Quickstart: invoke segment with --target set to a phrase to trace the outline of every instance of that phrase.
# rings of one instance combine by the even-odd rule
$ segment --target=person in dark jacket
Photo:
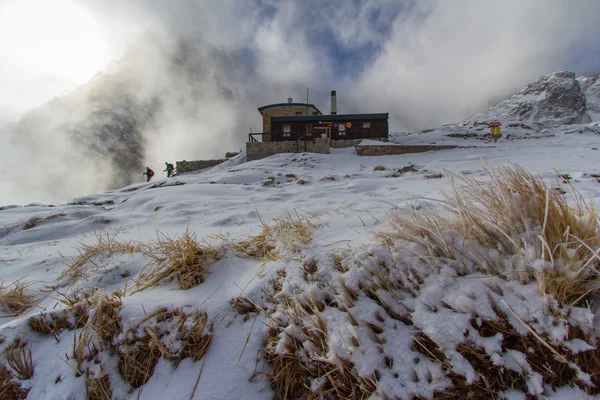
[[[149,182],[154,175],[154,174],[153,170],[148,167],[147,168],[145,173],[142,174],[147,176],[147,182]]]
[[[167,177],[170,177],[172,174],[174,168],[173,164],[166,162],[165,161],[166,168],[167,169],[163,170],[167,172]]]

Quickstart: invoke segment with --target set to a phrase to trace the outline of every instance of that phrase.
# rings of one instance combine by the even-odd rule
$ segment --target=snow
[[[277,218],[299,215],[312,218],[312,242],[288,247],[278,243],[281,258],[267,263],[229,253],[208,268],[205,282],[191,289],[181,291],[174,281],[123,297],[120,315],[132,327],[162,306],[206,312],[213,327],[213,338],[205,357],[197,362],[185,358],[177,367],[161,358],[151,379],[142,387],[140,399],[272,399],[273,393],[266,375],[271,372],[262,350],[269,324],[278,319],[285,326],[290,319],[281,309],[272,314],[258,313],[246,318],[231,308],[230,300],[243,295],[262,307],[268,307],[263,289],[285,272],[281,295],[297,294],[300,301],[326,301],[329,289],[341,290],[340,276],[350,289],[357,290],[376,267],[369,259],[389,260],[391,266],[394,256],[375,245],[371,233],[385,229],[392,214],[412,209],[443,211],[444,193],[451,193],[451,174],[487,179],[483,168],[515,163],[540,176],[553,186],[567,186],[556,178],[554,169],[573,177],[570,183],[600,206],[599,138],[596,124],[563,127],[550,130],[509,127],[503,122],[503,137],[495,144],[480,137],[447,137],[447,133],[488,133],[469,126],[447,126],[429,132],[393,135],[392,141],[399,144],[452,144],[466,147],[425,153],[359,158],[352,149],[338,149],[330,154],[282,154],[247,163],[243,153],[212,169],[136,185],[100,194],[84,195],[64,205],[7,206],[0,208],[0,281],[8,283],[23,279],[43,295],[40,301],[23,316],[2,315],[0,333],[5,340],[0,350],[18,336],[30,342],[35,368],[34,378],[20,382],[31,390],[28,398],[85,398],[85,379],[76,377],[72,368],[73,332],[65,329],[57,339],[30,331],[26,317],[63,308],[53,287],[63,293],[100,288],[109,293],[129,290],[148,260],[142,255],[117,253],[95,259],[96,265],[87,265],[86,276],[68,283],[58,277],[79,252],[83,244],[96,244],[99,235],[108,234],[120,241],[151,242],[159,233],[175,238],[187,229],[196,232],[198,239],[217,246],[219,233],[235,239],[260,233],[262,223]],[[363,325],[356,327],[346,321],[346,314],[332,307],[321,313],[329,329],[329,354],[320,355],[338,363],[341,355],[353,362],[361,376],[380,375],[378,390],[372,398],[421,396],[428,398],[451,383],[438,364],[412,349],[412,336],[418,328],[436,340],[450,357],[451,366],[471,383],[480,379],[456,347],[467,342],[483,349],[496,365],[525,373],[530,394],[544,392],[542,377],[534,372],[522,352],[502,350],[502,334],[483,338],[470,323],[471,318],[497,318],[491,300],[510,307],[518,317],[546,335],[551,346],[561,342],[575,353],[591,348],[585,341],[568,339],[564,323],[556,325],[545,313],[545,301],[534,287],[477,274],[458,280],[452,268],[440,270],[426,279],[418,296],[404,298],[408,311],[386,289],[374,293],[386,303],[397,306],[395,314],[410,314],[415,326],[375,317],[388,312],[373,299],[362,295],[350,308],[355,318],[381,327],[386,342],[374,346],[373,335]],[[139,389],[131,391],[118,372],[116,357],[106,353],[102,361],[108,367],[113,393],[124,399],[138,399]],[[573,309],[563,317],[573,324],[589,326],[595,315],[588,309]],[[354,262],[344,259],[346,273],[337,272],[329,254],[344,251],[356,252]],[[580,398],[580,389],[567,387],[545,392],[550,399]],[[299,266],[311,258],[320,266],[313,281],[307,283]],[[526,335],[527,329],[508,308],[503,309],[511,323]],[[504,294],[487,297],[489,284],[510,288]],[[394,169],[413,165],[419,171],[393,175]],[[548,266],[531,253],[533,266],[541,271]],[[504,398],[525,398],[521,391],[504,392]],[[384,354],[396,360],[391,368],[385,367]],[[441,179],[426,178],[431,172],[445,172]],[[350,343],[353,334],[363,346],[355,347]],[[181,345],[169,335],[170,346]],[[290,332],[300,335],[293,325],[287,325]],[[363,141],[368,146],[388,143]],[[35,221],[34,227],[23,229],[29,221]],[[308,328],[315,322],[305,318]],[[316,350],[307,346],[306,355]],[[386,170],[373,171],[381,164]],[[315,388],[324,382],[312,381]]]

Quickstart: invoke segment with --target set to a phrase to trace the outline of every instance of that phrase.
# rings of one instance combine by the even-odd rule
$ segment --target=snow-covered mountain
[[[492,120],[534,122],[550,126],[587,123],[592,121],[590,111],[594,113],[598,103],[598,87],[596,83],[598,76],[591,78],[576,78],[575,73],[562,71],[545,75],[536,80],[514,95],[483,112],[476,114],[464,122],[486,122]],[[591,96],[589,103],[593,106],[591,111],[587,106],[587,96]]]
[[[390,140],[397,143],[409,145],[432,144],[454,144],[458,143],[482,146],[493,145],[488,123],[492,121],[501,121],[503,136],[500,141],[547,137],[553,136],[558,132],[581,132],[585,131],[600,133],[600,92],[600,74],[576,77],[573,72],[555,72],[541,77],[507,99],[459,123],[448,124],[437,128],[391,134]]]

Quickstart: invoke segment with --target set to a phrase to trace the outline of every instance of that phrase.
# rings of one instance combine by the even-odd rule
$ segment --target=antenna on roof
[[[309,109],[308,111],[309,105],[309,89],[307,86],[307,93],[306,110],[306,114],[308,117],[309,113]]]

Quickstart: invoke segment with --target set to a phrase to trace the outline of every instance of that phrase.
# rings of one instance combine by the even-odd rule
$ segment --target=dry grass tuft
[[[99,361],[97,358],[99,353],[104,350],[115,351],[115,339],[123,330],[122,323],[119,313],[122,303],[118,293],[109,295],[100,289],[96,289],[86,296],[75,296],[71,298],[65,297],[64,302],[74,304],[68,311],[72,314],[72,328],[82,328],[78,333],[73,331],[72,359],[76,361],[76,365],[69,364],[76,372],[77,377],[84,376],[88,373],[86,367],[90,362]]]
[[[545,346],[544,341],[549,341],[547,337],[540,339],[531,334],[522,336],[511,325],[506,315],[500,313],[498,321],[485,321],[477,328],[482,337],[490,337],[499,333],[503,334],[502,351],[518,351],[525,355],[533,373],[541,374],[544,383],[554,388],[574,385],[591,395],[600,394],[600,350],[596,348],[575,354],[566,349],[560,349],[563,357],[567,358],[565,363]],[[467,384],[464,377],[453,372],[450,362],[435,342],[422,332],[413,336],[414,348],[432,360],[443,366],[452,382],[452,386],[435,394],[434,399],[457,400],[468,398],[494,398],[499,393],[514,389],[529,394],[528,381],[529,373],[524,367],[520,373],[494,364],[485,350],[470,343],[459,344],[457,351],[467,360],[481,378],[472,384]],[[572,328],[573,337],[590,343],[594,343],[590,335],[586,335],[579,329]],[[577,368],[590,376],[591,386],[579,378]]]
[[[444,177],[445,176],[441,173],[429,173],[424,175],[424,178],[429,179],[439,179]]]
[[[313,400],[324,399],[356,400],[367,399],[375,389],[375,385],[371,382],[357,377],[352,371],[353,366],[351,362],[344,360],[341,367],[324,361],[315,361],[309,368],[299,356],[290,354],[282,354],[267,360],[272,363],[274,372],[272,385],[275,392],[274,399],[282,400],[291,399]],[[324,378],[321,386],[313,392],[310,387],[311,379]]]
[[[68,330],[73,329],[70,319],[69,310],[61,310],[49,313],[42,312],[38,315],[30,317],[28,321],[30,328],[35,332],[43,334],[52,335],[57,341],[59,341],[58,337],[63,330]]]
[[[338,253],[330,253],[329,255],[332,260],[337,271],[343,273],[348,271],[348,267],[344,265],[343,260],[344,262],[344,258],[342,254]]]
[[[205,355],[212,338],[212,330],[206,314],[196,311],[187,314],[181,310],[171,310],[164,308],[152,314],[140,322],[137,327],[130,329],[126,334],[126,339],[118,345],[118,351],[121,357],[119,364],[119,370],[122,377],[134,388],[140,387],[149,380],[160,357],[172,362],[176,365],[183,359],[188,357],[197,362]]]
[[[39,294],[29,289],[32,283],[25,281],[21,279],[13,282],[8,285],[0,284],[0,303],[2,310],[8,314],[18,315],[29,309],[36,304],[39,298]]]
[[[315,274],[317,273],[318,269],[318,265],[316,260],[312,258],[311,258],[304,261],[301,268],[302,270],[304,279],[308,282],[309,281],[315,281],[316,279]]]
[[[204,282],[206,269],[208,265],[217,261],[223,256],[222,248],[215,248],[206,243],[202,245],[196,240],[196,234],[187,230],[179,237],[173,239],[159,232],[156,241],[147,246],[145,254],[152,259],[151,263],[141,271],[137,284],[139,291],[173,279],[177,278],[180,288],[184,290],[189,289]]]
[[[68,214],[64,213],[55,213],[57,214],[52,214],[44,217],[40,216],[33,216],[26,221],[23,226],[23,230],[28,230],[33,228],[36,227],[39,222],[43,220],[52,219],[65,216]]]
[[[495,364],[486,351],[473,343],[471,338],[457,346],[457,352],[467,360],[477,373],[480,379],[472,384],[467,384],[464,377],[454,372],[451,363],[435,341],[422,332],[413,336],[413,348],[442,366],[453,383],[451,387],[437,393],[433,398],[446,399],[479,398],[493,398],[499,393],[514,389],[522,392],[532,394],[528,381],[532,373],[539,374],[543,379],[543,383],[553,388],[568,386],[576,386],[591,395],[600,394],[600,343],[592,332],[585,332],[578,326],[567,325],[567,340],[579,340],[594,345],[575,353],[563,343],[549,345],[552,341],[547,334],[538,334],[527,324],[530,333],[523,335],[512,323],[525,324],[521,319],[511,320],[506,311],[493,301],[492,308],[496,316],[494,319],[471,318],[471,325],[477,332],[481,338],[490,338],[501,334],[502,356],[510,352],[520,352],[526,359],[526,365],[521,365],[521,372]],[[553,326],[561,326],[565,320],[553,315],[549,315]],[[581,379],[586,373],[589,377],[589,382]]]
[[[122,332],[123,328],[119,312],[122,305],[122,299],[117,295],[109,295],[101,290],[95,290],[88,299],[88,302],[93,311],[89,312],[89,317],[86,326],[94,330],[102,343],[110,345],[118,334]]]
[[[17,339],[5,348],[5,354],[8,364],[16,374],[17,378],[24,380],[31,379],[34,374],[34,369],[31,352],[26,343],[20,339]]]
[[[566,198],[526,171],[517,166],[512,168],[502,167],[495,171],[488,171],[491,183],[484,183],[465,177],[458,178],[467,185],[459,187],[455,185],[454,197],[445,202],[446,215],[414,213],[409,216],[395,216],[392,221],[392,230],[378,235],[388,247],[400,242],[411,242],[423,249],[416,255],[436,270],[449,259],[459,275],[480,272],[517,280],[524,284],[536,281],[541,292],[550,294],[562,304],[581,305],[588,295],[600,290],[599,269],[599,257],[595,252],[600,246],[598,216],[592,205],[586,204],[581,194],[573,190],[574,205],[569,204]]]
[[[145,384],[150,378],[153,375],[156,364],[161,354],[158,348],[145,345],[138,345],[131,351],[121,355],[119,366],[119,371],[122,378],[134,388],[137,388]]]
[[[43,219],[39,216],[33,216],[26,221],[23,227],[23,230],[28,230],[34,228],[36,225],[37,227],[38,222],[42,220]]]
[[[99,262],[115,253],[120,253],[129,254],[140,253],[144,251],[144,245],[133,241],[125,242],[118,241],[109,233],[96,233],[97,243],[91,244],[82,244],[79,250],[79,254],[67,267],[59,276],[59,280],[65,280],[68,282],[76,281],[87,276],[90,265],[93,271],[98,269]]]
[[[199,361],[205,355],[212,338],[212,328],[209,326],[207,314],[203,313],[184,314],[182,311],[178,311],[180,318],[180,323],[178,327],[178,337],[183,343],[183,347],[179,356],[178,361],[188,357],[195,361]]]
[[[302,304],[295,298],[278,298],[280,310],[286,312],[291,324],[294,328],[279,325],[275,320],[271,320],[265,343],[265,358],[273,366],[272,383],[276,399],[308,399],[312,400],[323,399],[367,399],[375,389],[375,382],[359,377],[352,362],[337,355],[330,349],[327,324],[321,313],[324,308],[313,296],[312,301]],[[318,379],[320,384],[315,384]]]
[[[101,352],[106,351],[119,356],[118,369],[124,380],[134,388],[144,385],[153,374],[156,364],[161,357],[177,365],[183,359],[188,357],[195,361],[199,360],[205,355],[212,337],[212,328],[205,313],[195,311],[187,313],[181,310],[163,308],[148,316],[130,329],[124,330],[120,315],[122,303],[118,293],[110,295],[98,289],[85,296],[76,296],[72,298],[65,298],[65,302],[72,304],[71,312],[75,314],[74,308],[78,306],[87,310],[83,313],[88,316],[85,325],[79,333],[74,332],[72,357],[66,357],[75,361],[73,366],[77,377],[86,377],[89,390],[101,399],[110,398],[110,385],[105,375],[90,378],[89,366],[100,362],[98,357]]]
[[[256,304],[249,299],[245,297],[237,297],[231,301],[232,306],[238,313],[246,316],[246,321],[250,313],[260,312]]]
[[[110,384],[109,376],[107,374],[103,374],[103,375],[89,379],[87,382],[88,388],[87,400],[112,400],[112,390]]]
[[[387,169],[384,166],[380,165],[373,167],[373,171],[383,171]]]
[[[274,219],[272,223],[268,224],[261,220],[262,227],[260,235],[251,235],[240,241],[232,241],[228,235],[219,234],[213,237],[223,240],[232,251],[241,254],[264,261],[273,261],[279,259],[279,253],[283,250],[289,250],[295,253],[299,251],[298,246],[307,244],[313,239],[310,231],[314,226],[311,221],[311,218],[303,217],[296,213],[295,218],[288,214],[288,216]]]
[[[89,298],[94,292],[94,291],[87,293],[78,292],[70,295],[66,295],[59,293],[61,295],[60,302],[64,304],[73,314],[75,322],[74,321],[73,327],[78,329],[83,327],[87,324],[89,317],[89,313],[88,311],[90,307]]]
[[[0,364],[0,399],[7,400],[26,400],[29,390],[30,389],[23,389],[19,383],[12,380],[13,376],[11,372],[4,366]]]

